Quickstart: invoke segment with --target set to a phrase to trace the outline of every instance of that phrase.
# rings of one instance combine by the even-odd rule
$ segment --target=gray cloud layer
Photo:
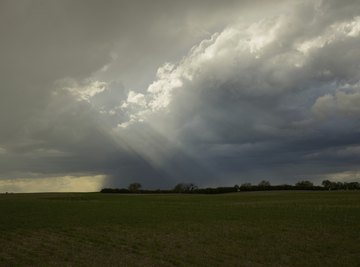
[[[236,183],[269,179],[275,183],[289,183],[305,178],[318,181],[326,177],[357,179],[358,165],[360,158],[359,120],[360,88],[360,6],[354,1],[323,1],[304,3],[295,2],[289,3],[278,2],[266,6],[266,1],[256,1],[262,8],[256,8],[252,1],[210,1],[204,6],[203,1],[174,2],[156,1],[150,5],[135,1],[109,1],[105,3],[97,1],[48,1],[24,2],[2,1],[0,10],[1,55],[3,60],[0,65],[0,178],[9,179],[60,176],[107,175],[106,186],[121,186],[136,180],[149,187],[164,187],[188,181],[204,185],[232,185]]]

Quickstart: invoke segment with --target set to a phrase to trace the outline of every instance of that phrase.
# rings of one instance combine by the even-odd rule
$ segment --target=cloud
[[[46,192],[95,192],[99,191],[102,187],[107,177],[99,175],[97,176],[89,176],[75,177],[71,176],[57,177],[48,177],[35,179],[23,178],[10,179],[0,180],[0,192],[23,193]]]
[[[220,94],[216,100],[221,101],[221,97],[237,97],[236,102],[252,99],[270,101],[273,97],[290,98],[293,93],[301,94],[308,89],[312,90],[311,94],[320,94],[325,91],[324,86],[329,86],[333,91],[345,85],[354,84],[359,78],[358,73],[350,68],[345,71],[339,69],[334,59],[341,61],[347,60],[353,66],[358,59],[344,57],[339,46],[351,49],[357,53],[359,17],[355,17],[341,22],[336,21],[325,25],[319,25],[315,40],[305,33],[294,36],[293,31],[298,31],[300,17],[291,17],[295,15],[304,15],[296,10],[295,14],[289,14],[269,19],[265,19],[246,28],[237,25],[228,27],[220,33],[214,34],[211,39],[205,40],[193,48],[187,57],[177,64],[167,63],[158,69],[157,78],[148,88],[146,97],[151,113],[155,112],[170,109],[177,105],[183,94],[187,94],[199,101],[198,95],[210,97],[210,94]],[[339,100],[345,107],[351,96],[345,93],[337,92]],[[323,10],[318,6],[318,11],[313,14],[313,20],[321,19]],[[318,97],[319,102],[327,102],[328,95]],[[323,57],[329,53],[334,52],[334,47],[338,51],[330,57]],[[317,25],[308,25],[314,32]],[[318,58],[320,62],[314,62],[313,58]],[[289,27],[289,25],[295,26],[295,30]],[[352,94],[351,99],[355,98],[356,94]],[[280,103],[274,101],[275,106]],[[175,104],[171,105],[172,100]]]
[[[78,84],[74,81],[67,81],[70,84],[67,86],[61,86],[61,90],[66,90],[76,97],[79,101],[84,100],[90,103],[90,99],[94,97],[96,95],[103,92],[107,89],[108,86],[106,82],[96,81],[90,81],[88,82],[84,85],[80,85]],[[66,82],[65,81],[63,81],[64,84]]]
[[[359,181],[360,179],[360,175],[359,171],[344,171],[346,172],[332,173],[331,173],[327,175],[328,179],[333,181],[340,182],[348,182]]]
[[[359,80],[358,64],[359,54],[359,17],[335,17],[331,21],[327,13],[332,6],[326,1],[319,4],[308,3],[299,5],[290,13],[265,19],[248,26],[237,24],[232,25],[196,46],[179,63],[167,63],[158,69],[157,78],[148,88],[145,97],[147,103],[143,109],[135,111],[129,122],[121,125],[130,129],[134,123],[145,123],[150,127],[173,142],[180,143],[180,149],[197,163],[214,172],[218,178],[226,181],[233,181],[235,175],[252,177],[267,176],[283,182],[298,177],[292,170],[294,164],[300,165],[299,174],[310,175],[318,175],[327,168],[322,164],[312,164],[306,156],[311,151],[315,153],[332,147],[358,145],[358,140],[350,139],[344,142],[336,139],[328,140],[326,144],[318,145],[318,141],[324,134],[337,135],[339,139],[348,137],[350,128],[359,130],[357,106],[358,99],[357,84]],[[333,157],[330,161],[338,161],[340,168],[358,168],[345,163],[340,157]],[[256,150],[236,150],[246,144],[255,144]],[[318,120],[326,117],[331,121],[318,123]],[[323,162],[331,159],[324,157]],[[221,154],[217,148],[222,147]],[[311,14],[304,14],[310,10]]]
[[[127,98],[127,103],[132,104],[138,105],[139,106],[146,107],[146,101],[144,95],[145,94],[137,93],[133,92],[135,91],[130,91]]]
[[[275,183],[293,182],[300,178],[319,179],[333,173],[356,172],[360,125],[358,121],[359,109],[360,8],[356,1],[272,1],[229,1],[210,1],[205,7],[202,1],[184,1],[178,4],[159,1],[146,4],[135,1],[109,2],[108,6],[95,1],[78,1],[48,2],[41,10],[36,1],[32,4],[3,3],[0,19],[2,42],[1,51],[8,51],[1,63],[0,131],[0,177],[26,177],[26,173],[37,173],[42,177],[88,176],[105,175],[104,186],[123,186],[136,180],[148,187],[169,187],[178,182],[195,182],[202,186],[231,185],[237,183],[270,179]],[[133,20],[134,14],[138,14],[138,20]]]
[[[338,91],[333,95],[328,94],[318,98],[315,103],[312,109],[316,116],[322,119],[334,117],[335,116],[356,117],[360,115],[360,92],[350,92]]]

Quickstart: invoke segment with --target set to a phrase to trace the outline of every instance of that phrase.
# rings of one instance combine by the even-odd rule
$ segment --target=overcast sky
[[[139,182],[146,188],[170,188],[180,182],[192,182],[200,186],[231,186],[248,182],[255,184],[264,178],[273,184],[292,183],[306,179],[319,183],[324,179],[343,181],[360,181],[360,7],[358,0],[301,1],[199,0],[170,1],[166,0],[141,1],[135,0],[76,0],[0,0],[0,192],[81,191],[95,191],[105,187],[124,187],[133,182]]]

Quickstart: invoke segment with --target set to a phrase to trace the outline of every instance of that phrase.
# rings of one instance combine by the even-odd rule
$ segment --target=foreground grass
[[[223,195],[129,195],[92,193],[86,194],[26,194],[0,195],[0,266],[296,266],[360,266],[360,192],[253,192]]]

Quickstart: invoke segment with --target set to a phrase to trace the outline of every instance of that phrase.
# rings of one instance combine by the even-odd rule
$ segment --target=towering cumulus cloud
[[[247,1],[239,4],[229,1],[222,8],[214,4],[211,18],[203,17],[195,7],[196,20],[184,20],[191,16],[183,10],[187,16],[163,19],[174,24],[169,26],[187,25],[178,37],[172,37],[170,29],[165,33],[168,43],[174,41],[175,51],[163,50],[169,55],[157,69],[155,78],[151,81],[151,70],[160,62],[143,56],[144,68],[131,64],[132,74],[126,74],[122,69],[126,44],[116,37],[111,37],[113,42],[84,40],[94,45],[89,48],[94,54],[91,71],[81,73],[61,68],[46,80],[37,80],[30,88],[38,84],[48,89],[31,89],[32,103],[26,103],[15,112],[14,119],[2,119],[4,125],[21,124],[20,130],[1,134],[0,147],[0,163],[3,180],[0,185],[19,178],[45,181],[59,181],[63,175],[67,179],[94,179],[101,176],[99,186],[123,186],[133,181],[141,182],[146,187],[168,187],[180,182],[193,182],[201,186],[219,186],[267,179],[275,183],[292,183],[302,178],[317,182],[327,178],[359,180],[360,138],[360,9],[357,1],[340,1],[278,2],[261,10],[261,17]],[[155,18],[151,25],[153,31],[166,29]],[[188,52],[184,52],[191,42],[187,38],[197,42]],[[241,10],[245,7],[253,15],[247,17]],[[157,55],[154,49],[144,48],[147,52]],[[133,54],[127,60],[137,60]],[[20,116],[24,110],[28,119]],[[197,27],[202,29],[193,34]],[[134,79],[137,70],[139,77]],[[14,101],[18,98],[10,95]]]

